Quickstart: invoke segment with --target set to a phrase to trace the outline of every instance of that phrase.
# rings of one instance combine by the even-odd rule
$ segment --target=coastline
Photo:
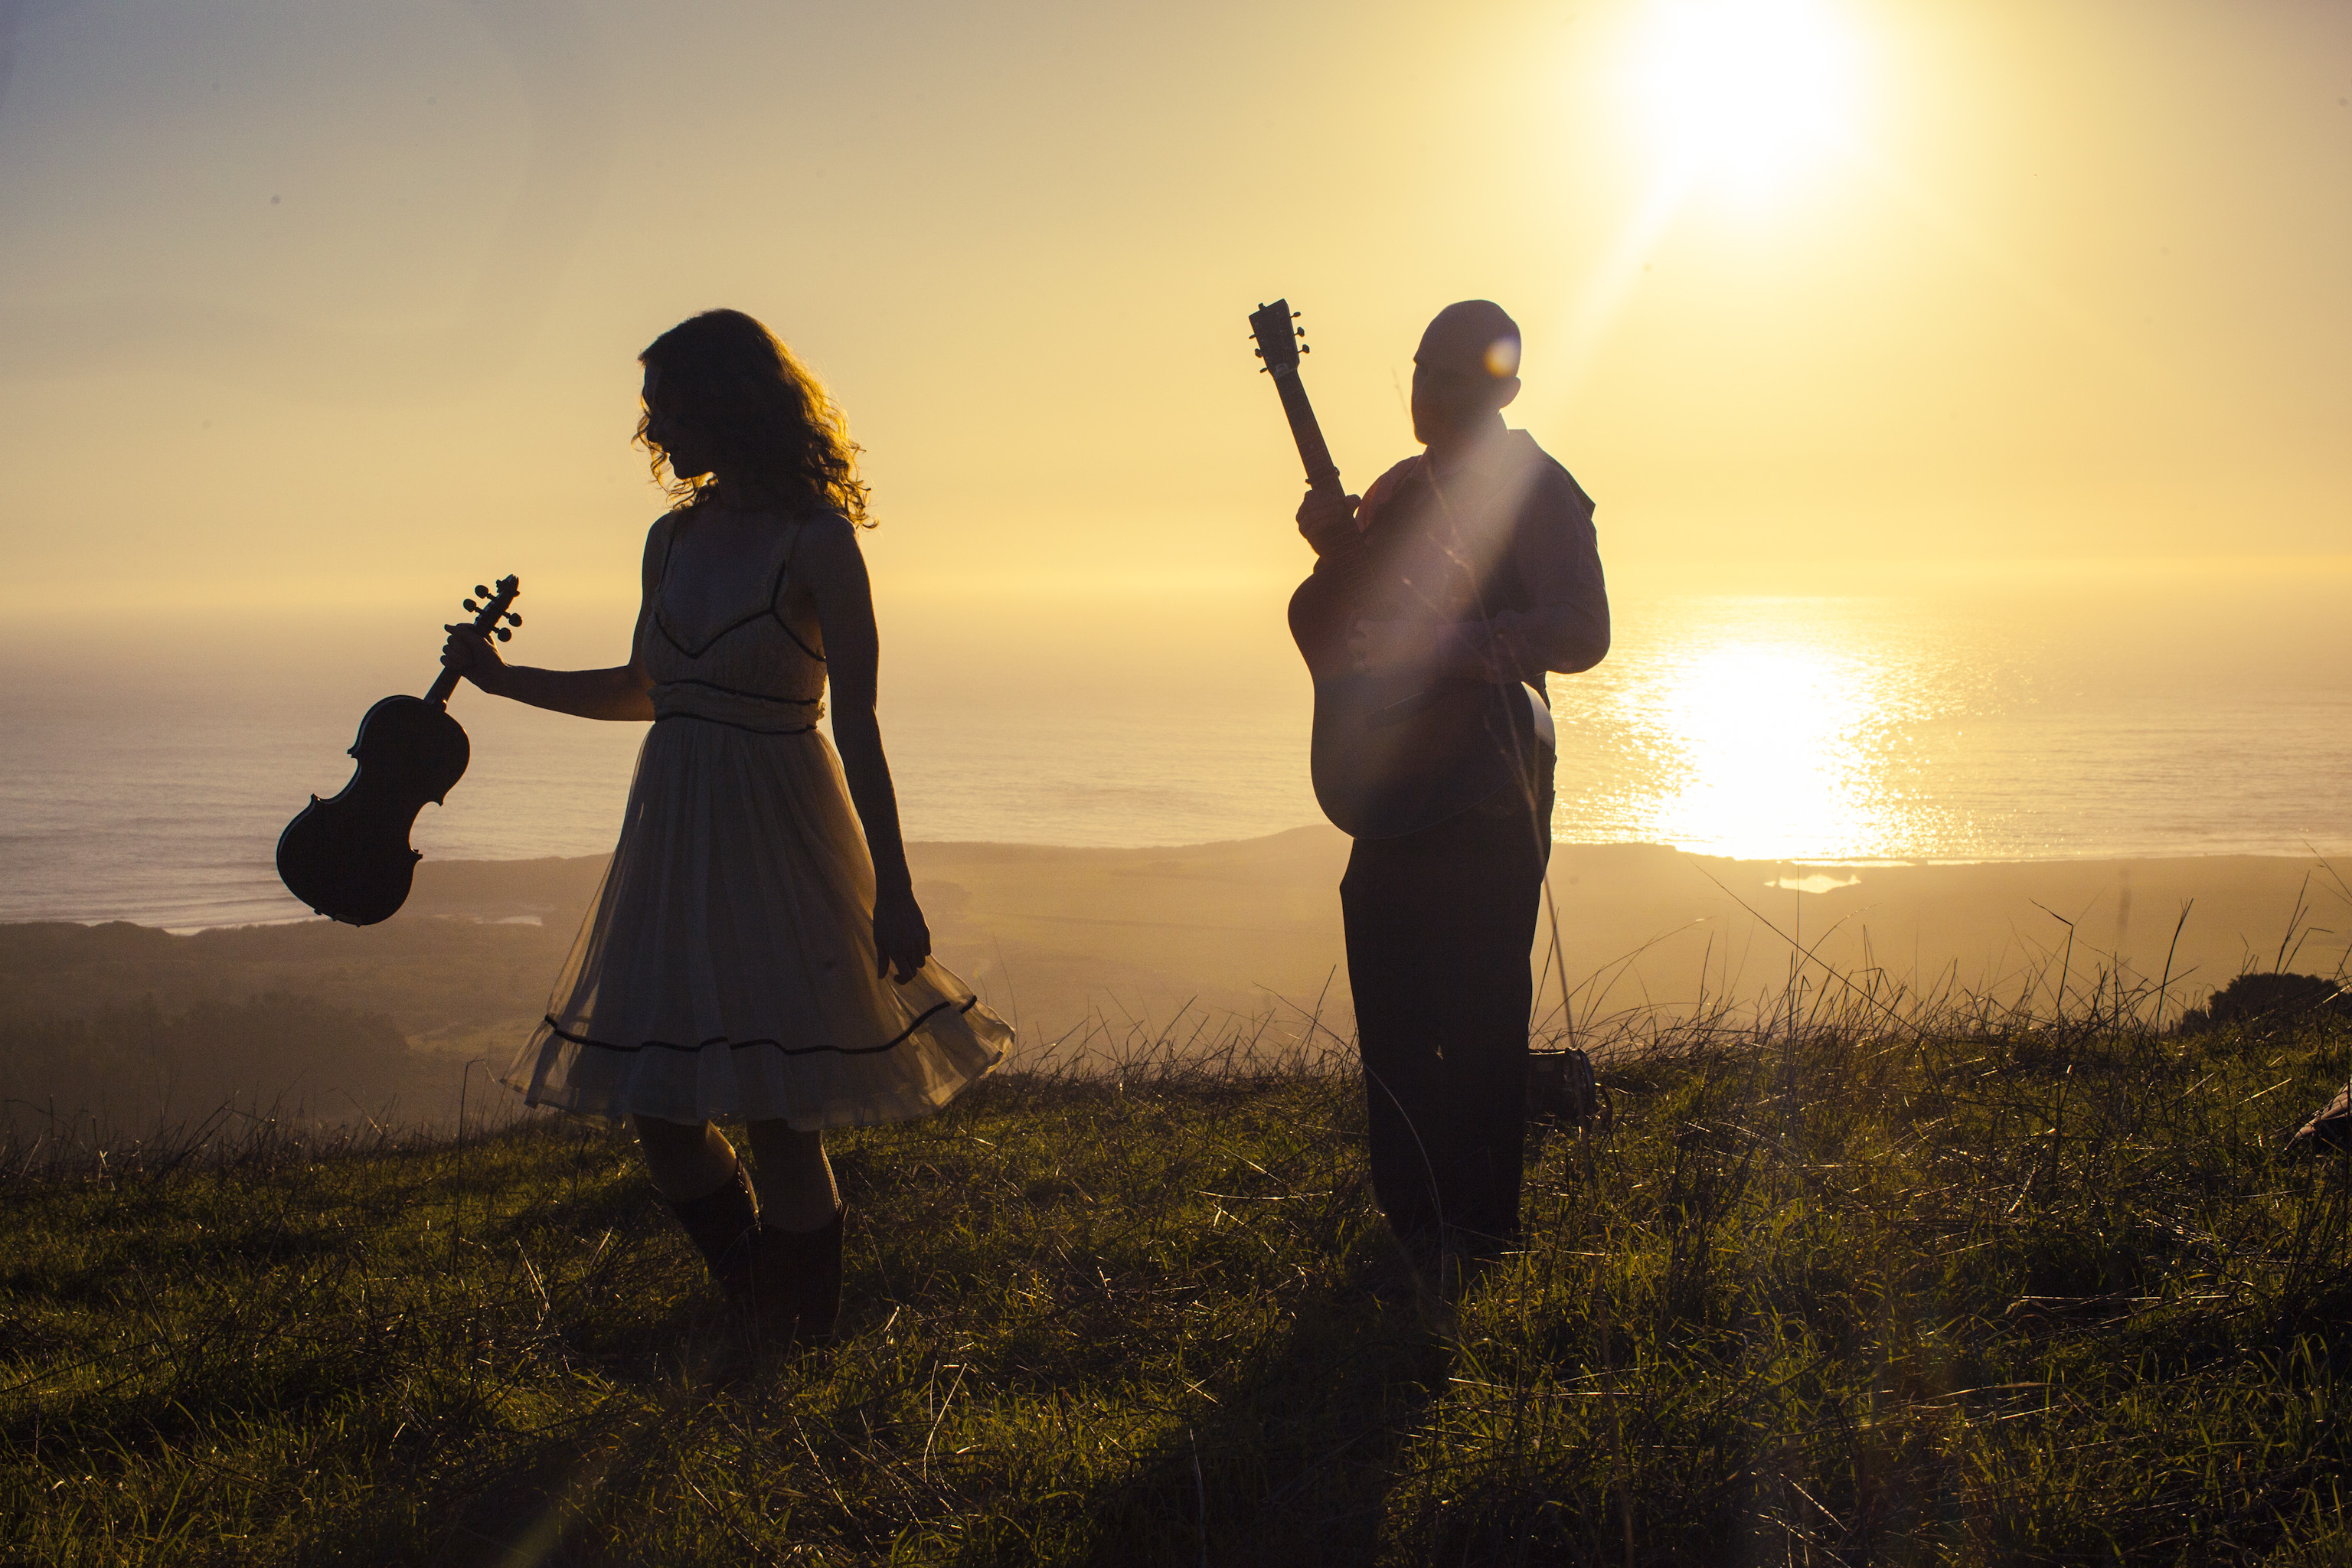
[[[1864,975],[1907,991],[2043,998],[2105,971],[2150,986],[2168,977],[2172,1011],[2193,1005],[2242,969],[2287,967],[2333,973],[2347,951],[2345,887],[2317,857],[2233,856],[1945,863],[1796,863],[1702,857],[1652,844],[1559,845],[1550,875],[1559,948],[1580,1025],[1720,1001],[1751,1006],[1784,995],[1793,967],[1814,987]],[[1024,1049],[1100,1055],[1175,1026],[1180,1038],[1234,1018],[1272,1018],[1271,1037],[1346,1041],[1351,1027],[1337,892],[1349,841],[1318,824],[1254,838],[1174,847],[1106,848],[960,842],[910,842],[909,858],[940,959],[1020,1027]],[[303,992],[383,1012],[420,1048],[494,1058],[532,1023],[595,886],[604,856],[515,860],[425,860],[404,911],[383,926],[360,930],[313,920],[205,930],[146,942],[135,963],[121,942],[36,942],[51,921],[0,924],[0,967],[17,988],[14,1011],[73,1011],[128,994],[176,997]],[[1559,1001],[1549,921],[1539,920],[1536,962],[1546,975],[1538,1014],[1555,1014]]]

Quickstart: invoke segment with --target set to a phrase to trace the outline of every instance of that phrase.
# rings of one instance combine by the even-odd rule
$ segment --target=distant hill
[[[0,923],[0,1119],[18,1137],[59,1117],[81,1129],[137,1137],[229,1107],[235,1116],[270,1113],[303,1122],[362,1125],[372,1117],[404,1126],[449,1126],[469,1083],[477,1109],[512,1110],[511,1098],[490,1087],[482,1066],[502,1066],[545,1008],[546,994],[604,864],[602,858],[506,863],[424,862],[407,909],[384,924],[361,930],[320,920],[180,934],[124,923]]]

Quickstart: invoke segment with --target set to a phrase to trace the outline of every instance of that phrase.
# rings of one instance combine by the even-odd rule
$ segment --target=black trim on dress
[[[680,678],[676,679],[653,683],[656,689],[670,686],[697,686],[730,696],[762,701],[805,706],[818,703],[822,697],[784,697],[765,693],[742,690],[711,681],[692,678]]]
[[[780,729],[767,729],[694,713],[673,713],[656,716],[655,724],[688,720],[731,728],[750,733],[766,736],[786,736],[810,733],[817,728],[814,722],[794,727]]]
[[[698,648],[690,648],[671,631],[663,616],[661,605],[656,603],[654,617],[657,627],[676,649],[689,659],[699,659],[726,637],[771,615],[772,611],[764,608],[754,612],[716,633]]]
[[[554,1036],[578,1046],[631,1054],[651,1048],[691,1054],[719,1045],[736,1050],[763,1046],[774,1047],[789,1057],[829,1052],[848,1056],[876,1054],[894,1048],[908,1040],[932,1016],[951,1007],[959,1015],[967,1013],[980,1002],[976,994],[960,1003],[949,999],[939,1002],[916,1017],[899,1035],[880,1045],[863,1047],[845,1047],[835,1046],[788,1047],[772,1037],[736,1042],[717,1036],[694,1047],[651,1039],[634,1046],[604,1042],[565,1031],[551,1014],[543,1016],[543,1023]]]
[[[796,556],[797,548],[804,523],[795,523],[795,531],[769,596],[769,613],[786,635],[803,654],[821,665],[827,662],[823,655],[809,647],[785,619],[778,605],[784,581]]]
[[[803,653],[821,665],[827,661],[800,638],[778,610],[776,603],[795,554],[805,519],[797,519],[792,524],[793,533],[783,558],[780,563],[765,606],[734,622],[711,636],[698,648],[688,647],[668,626],[663,612],[667,569],[678,531],[674,522],[666,543],[662,565],[656,590],[653,618],[659,631],[677,651],[692,660],[698,660],[724,637],[765,617],[772,617]]]
[[[824,656],[809,647],[801,638],[779,611],[772,606],[770,613],[785,634],[804,655],[821,665],[828,663]]]

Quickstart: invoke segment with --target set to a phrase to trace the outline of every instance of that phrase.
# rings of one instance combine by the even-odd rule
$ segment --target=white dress
[[[871,930],[875,872],[832,745],[816,729],[826,673],[813,617],[791,608],[790,570],[804,521],[780,524],[758,574],[676,513],[662,524],[662,564],[644,652],[656,716],[640,753],[617,846],[538,1029],[503,1077],[532,1102],[610,1120],[634,1113],[688,1124],[717,1117],[782,1120],[803,1131],[907,1120],[934,1111],[1003,1060],[1013,1034],[956,975],[929,962],[904,986],[877,976]]]

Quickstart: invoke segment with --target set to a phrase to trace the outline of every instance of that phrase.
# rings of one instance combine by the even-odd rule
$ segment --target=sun
[[[1667,0],[1654,10],[1630,82],[1638,108],[1656,127],[1679,168],[1688,178],[1715,178],[1748,195],[1766,195],[1818,163],[1849,130],[1858,89],[1859,42],[1839,17],[1813,0]]]

